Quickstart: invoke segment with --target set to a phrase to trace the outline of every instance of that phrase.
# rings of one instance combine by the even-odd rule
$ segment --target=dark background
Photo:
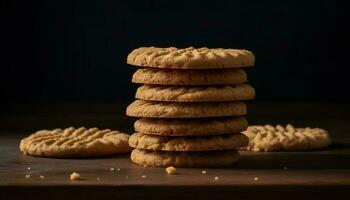
[[[126,64],[126,56],[132,49],[142,46],[210,47],[243,48],[254,52],[257,58],[256,67],[247,70],[250,82],[257,90],[257,100],[339,100],[346,101],[350,100],[349,85],[349,76],[348,45],[349,8],[346,1],[325,0],[321,1],[251,1],[247,0],[233,1],[153,1],[149,0],[139,1],[17,1],[8,1],[1,2],[1,37],[0,80],[1,94],[0,103],[83,102],[128,102],[132,101],[136,86],[130,83],[131,76],[135,68]]]

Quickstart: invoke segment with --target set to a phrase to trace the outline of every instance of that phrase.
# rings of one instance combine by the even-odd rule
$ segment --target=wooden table
[[[17,198],[26,199],[95,199],[99,198],[156,199],[170,199],[189,198],[214,199],[218,198],[227,199],[290,199],[311,198],[328,199],[345,195],[350,196],[350,103],[311,103],[256,103],[249,106],[250,114],[248,120],[253,123],[285,123],[289,122],[302,126],[317,126],[327,129],[330,133],[334,141],[333,145],[325,150],[302,152],[285,152],[263,153],[241,152],[241,161],[234,167],[210,169],[203,168],[193,169],[179,169],[177,174],[169,175],[161,168],[146,168],[135,165],[129,161],[128,155],[124,155],[100,159],[55,159],[26,156],[18,152],[18,142],[29,132],[36,129],[73,125],[80,125],[118,128],[130,132],[132,123],[131,118],[126,118],[121,114],[126,104],[110,105],[27,105],[6,106],[2,109],[0,119],[1,128],[0,137],[0,200]],[[81,174],[84,180],[72,181],[68,177],[73,171]],[[30,178],[25,177],[30,174]],[[218,176],[218,180],[213,179]]]

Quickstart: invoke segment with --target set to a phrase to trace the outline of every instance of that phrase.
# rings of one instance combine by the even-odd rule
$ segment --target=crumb
[[[146,168],[148,166],[144,165],[142,166]]]
[[[82,179],[80,175],[81,174],[79,174],[75,172],[74,172],[70,175],[70,179],[73,180],[81,180]]]
[[[202,172],[202,174],[206,174],[207,173],[204,169]]]
[[[176,168],[172,166],[170,166],[166,168],[166,172],[169,174],[175,174],[176,172]]]
[[[215,180],[219,180],[219,177],[215,176],[214,179]]]
[[[258,181],[260,179],[258,177],[254,177],[254,181]]]
[[[31,167],[27,167],[27,170],[31,170]]]
[[[30,178],[32,176],[28,174],[24,176],[26,177],[24,178]]]
[[[115,169],[114,168],[110,168],[110,171],[114,171]]]
[[[46,178],[42,175],[38,176],[41,178],[39,179],[44,179]]]
[[[283,169],[284,170],[288,170],[288,167],[284,166]]]
[[[117,171],[120,171],[122,169],[118,168],[117,167]]]
[[[125,176],[126,179],[130,178],[128,177],[130,176]]]
[[[143,178],[144,178],[148,177],[145,175],[140,176]]]
[[[99,181],[100,181],[100,177],[97,177],[96,180]]]

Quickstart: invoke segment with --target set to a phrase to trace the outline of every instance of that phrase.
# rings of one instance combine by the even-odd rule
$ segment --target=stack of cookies
[[[129,145],[134,148],[131,155],[131,159],[134,163],[145,166],[160,167],[174,166],[179,167],[213,167],[230,165],[238,161],[239,157],[237,149],[248,145],[248,138],[240,132],[246,130],[248,123],[243,116],[247,114],[246,104],[241,101],[253,99],[255,95],[254,89],[247,84],[247,75],[241,68],[253,66],[255,61],[254,55],[246,50],[228,49],[188,48],[184,49],[145,47],[133,50],[128,56],[127,63],[133,65],[144,67],[135,71],[131,82],[142,84],[136,91],[136,100],[127,107],[127,116],[140,117],[134,124],[135,132],[129,139]]]

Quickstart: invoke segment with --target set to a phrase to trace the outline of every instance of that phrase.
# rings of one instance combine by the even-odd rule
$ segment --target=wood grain
[[[56,118],[48,110],[57,108],[47,108],[45,112],[29,114],[18,113],[20,120],[16,121],[9,121],[8,119],[15,120],[9,113],[3,112],[0,119],[7,119],[0,133],[0,199],[20,198],[25,199],[74,199],[78,198],[89,199],[103,198],[148,199],[164,199],[195,198],[208,199],[219,198],[226,199],[231,198],[258,199],[289,199],[312,198],[327,199],[350,194],[350,137],[349,116],[344,109],[349,107],[337,108],[331,105],[322,104],[322,108],[328,111],[325,115],[318,115],[320,107],[290,104],[279,104],[275,105],[260,104],[261,107],[257,106],[250,120],[254,123],[264,122],[275,123],[294,122],[298,124],[310,124],[310,126],[319,126],[328,130],[334,140],[334,144],[325,150],[301,152],[285,152],[263,153],[242,152],[241,161],[235,166],[228,168],[204,169],[178,169],[178,174],[168,175],[163,168],[145,168],[132,164],[127,155],[98,159],[55,159],[34,157],[22,155],[18,150],[19,140],[30,132],[31,126],[25,120],[31,121],[33,116],[41,116],[41,124],[36,122],[31,124],[34,128],[44,126],[46,121],[51,126],[62,125],[76,122],[81,123],[86,122],[88,127],[97,117],[88,113],[84,113],[78,116],[74,114],[67,118],[61,118],[57,116],[64,116],[64,112],[56,113]],[[125,118],[121,115],[114,115],[119,121],[115,123],[131,133],[130,118]],[[111,115],[100,112],[98,124],[108,125]],[[68,176],[73,172],[79,172],[85,180],[71,181]],[[13,130],[3,130],[8,126],[16,124]],[[284,114],[286,110],[292,110],[293,116]],[[306,109],[309,114],[302,115]],[[310,116],[310,111],[317,114]],[[24,178],[30,173],[31,178]],[[298,109],[300,113],[293,111],[293,109]],[[112,109],[108,105],[105,110]],[[263,112],[268,113],[263,118]],[[77,113],[80,111],[72,109]],[[109,170],[114,167],[114,171]],[[201,173],[205,170],[206,174]],[[217,176],[218,180],[213,179]],[[279,115],[275,112],[279,111]],[[40,176],[44,176],[43,180]]]

